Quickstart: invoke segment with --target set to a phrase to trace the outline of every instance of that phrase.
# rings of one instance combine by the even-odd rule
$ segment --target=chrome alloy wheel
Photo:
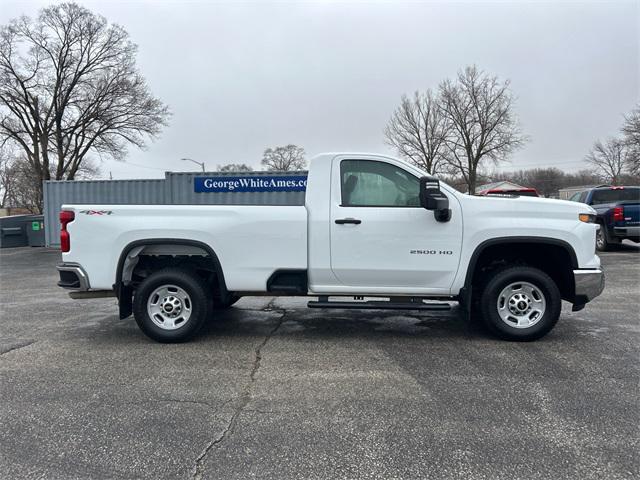
[[[598,250],[603,250],[606,246],[606,240],[605,235],[604,228],[601,224],[600,227],[597,232],[596,235],[596,245]]]
[[[189,295],[180,287],[173,285],[162,285],[154,290],[147,300],[147,310],[149,317],[155,325],[165,330],[174,330],[183,326],[188,322],[192,312],[192,303]]]
[[[517,328],[527,328],[531,327],[540,321],[544,315],[546,308],[546,300],[541,290],[533,284],[526,282],[515,282],[504,288],[498,297],[497,306],[499,315],[503,322],[512,327]]]

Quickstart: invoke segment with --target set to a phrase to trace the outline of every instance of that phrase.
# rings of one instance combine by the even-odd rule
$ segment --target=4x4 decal
[[[113,212],[110,210],[82,210],[78,213],[89,215],[111,215]]]

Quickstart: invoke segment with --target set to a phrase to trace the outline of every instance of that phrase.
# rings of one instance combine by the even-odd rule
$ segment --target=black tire
[[[230,307],[240,300],[241,296],[233,294],[227,294],[224,301],[218,296],[214,295],[213,302],[213,310],[222,310],[226,309]]]
[[[143,333],[153,340],[163,343],[175,343],[184,342],[192,338],[200,329],[207,319],[211,316],[212,302],[207,283],[194,272],[188,270],[176,268],[167,268],[153,273],[140,284],[135,293],[133,304],[133,311],[136,322]],[[188,299],[184,301],[185,310],[190,310],[190,315],[182,325],[178,325],[173,329],[162,328],[149,316],[148,305],[151,295],[163,286],[175,286],[187,293]],[[157,322],[164,317],[160,316],[155,318]]]
[[[609,236],[605,227],[601,222],[599,225],[600,227],[597,232],[596,241],[596,249],[602,252],[611,250],[619,245],[620,241],[617,239],[612,240]]]
[[[559,318],[561,310],[561,295],[557,285],[549,275],[538,269],[525,266],[513,266],[494,271],[483,290],[481,297],[481,307],[482,319],[487,328],[494,334],[502,339],[514,341],[532,341],[542,337],[552,330]],[[545,305],[544,312],[539,318],[532,312],[534,322],[531,326],[517,328],[515,321],[508,321],[501,318],[498,302],[502,292],[508,287],[518,284],[520,281],[534,286],[537,292],[531,295],[533,302],[538,293],[542,294]],[[507,315],[507,311],[503,310]]]

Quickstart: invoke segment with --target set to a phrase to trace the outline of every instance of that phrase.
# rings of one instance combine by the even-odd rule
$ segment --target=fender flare
[[[552,238],[529,236],[516,236],[512,237],[497,237],[486,240],[477,245],[470,258],[465,276],[465,281],[459,295],[460,302],[464,309],[470,311],[471,298],[472,294],[471,283],[478,260],[483,252],[489,247],[501,244],[514,244],[533,243],[557,246],[563,248],[567,253],[571,262],[572,269],[578,269],[578,264],[577,257],[574,249],[569,243],[563,240]]]
[[[132,300],[133,290],[129,284],[122,281],[125,261],[129,253],[135,248],[153,245],[163,244],[180,245],[196,247],[205,251],[213,261],[216,278],[217,278],[221,296],[225,296],[229,294],[226,284],[222,267],[217,255],[211,247],[204,242],[186,239],[166,238],[150,238],[136,240],[126,245],[121,251],[117,265],[115,282],[113,286],[114,291],[119,302],[119,313],[121,319],[126,318],[132,314]]]

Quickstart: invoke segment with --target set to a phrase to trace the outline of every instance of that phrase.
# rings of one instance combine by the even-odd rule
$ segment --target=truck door
[[[363,293],[384,293],[396,291],[400,294],[439,293],[448,294],[458,268],[462,238],[462,218],[459,204],[455,198],[450,198],[451,221],[442,223],[435,220],[433,212],[419,206],[419,178],[398,164],[385,160],[346,159],[337,157],[332,165],[331,194],[331,268],[338,281],[345,286],[354,287]]]

